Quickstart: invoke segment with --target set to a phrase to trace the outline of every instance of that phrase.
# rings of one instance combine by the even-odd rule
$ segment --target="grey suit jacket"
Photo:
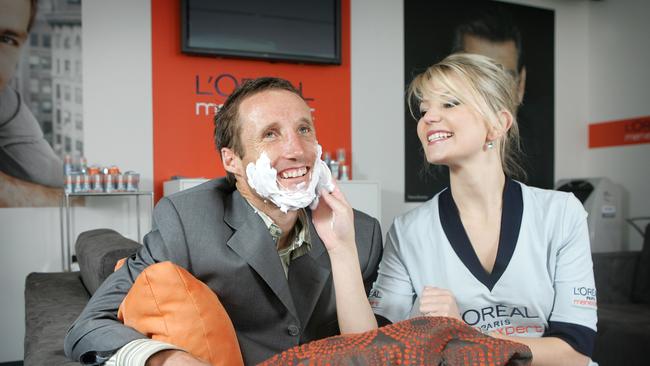
[[[150,264],[169,260],[185,268],[197,278],[207,284],[218,296],[233,322],[245,363],[254,364],[293,346],[339,333],[336,313],[330,259],[310,220],[311,251],[291,262],[287,281],[272,238],[262,220],[234,187],[223,179],[218,179],[162,199],[154,211],[153,230],[144,237],[144,246],[100,286],[82,313],[69,330],[65,340],[65,352],[68,357],[86,363],[103,362],[126,343],[145,336],[119,322],[116,316],[118,308],[139,273]],[[377,267],[382,255],[382,242],[380,226],[376,219],[355,210],[355,231],[362,274],[367,293],[377,276]]]

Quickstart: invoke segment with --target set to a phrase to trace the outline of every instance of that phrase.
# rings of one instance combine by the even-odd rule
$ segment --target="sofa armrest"
[[[113,230],[107,229],[96,229],[81,233],[78,237],[75,248],[76,254],[80,269],[82,281],[88,292],[92,295],[103,282],[114,270],[115,264],[119,259],[130,256],[138,250],[142,245],[125,237]]]
[[[628,251],[624,252],[592,253],[594,269],[595,282],[597,290],[597,295],[599,304],[623,304],[631,302],[633,288],[639,260],[640,252],[636,251]]]

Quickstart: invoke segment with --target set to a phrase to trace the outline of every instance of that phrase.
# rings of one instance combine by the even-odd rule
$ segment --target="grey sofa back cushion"
[[[640,254],[632,296],[634,302],[650,304],[650,224],[648,224],[645,230],[643,247]]]
[[[119,259],[127,257],[136,252],[142,245],[125,237],[113,230],[107,229],[96,229],[81,233],[78,237],[75,247],[83,284],[91,295],[113,271],[116,263]]]
[[[626,252],[621,251],[617,252],[597,253],[592,254],[595,281],[598,299],[598,304],[624,304],[631,303],[635,276],[636,276],[639,257],[639,252],[634,251]]]

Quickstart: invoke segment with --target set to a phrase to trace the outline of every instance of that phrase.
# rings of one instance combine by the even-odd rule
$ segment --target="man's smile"
[[[302,177],[306,175],[309,169],[308,167],[304,166],[303,167],[291,168],[286,169],[278,173],[278,176],[282,179],[287,179],[298,178]]]

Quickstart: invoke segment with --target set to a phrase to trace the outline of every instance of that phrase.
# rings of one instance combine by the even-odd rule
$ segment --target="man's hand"
[[[452,292],[446,289],[437,288],[435,287],[425,286],[420,299],[420,307],[419,309],[422,314],[428,316],[442,316],[455,318],[461,320],[457,304],[454,296]]]
[[[184,351],[176,350],[164,350],[154,354],[146,361],[145,366],[180,366],[184,365],[191,366],[211,366],[210,364],[200,360],[196,358],[190,354]]]
[[[356,247],[353,210],[338,187],[335,182],[334,191],[330,193],[325,190],[320,191],[321,198],[316,209],[312,211],[312,219],[315,228],[319,236],[330,253],[351,250],[356,254]]]

